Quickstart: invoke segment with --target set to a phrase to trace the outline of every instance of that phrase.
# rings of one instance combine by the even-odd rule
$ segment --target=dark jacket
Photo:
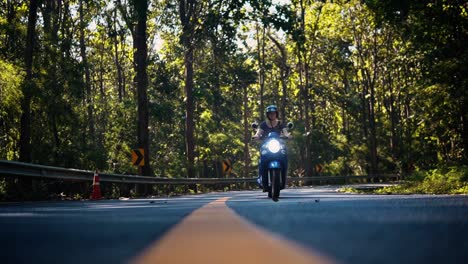
[[[286,127],[285,126],[282,121],[278,121],[278,124],[274,127],[269,127],[269,124],[268,126],[267,121],[263,121],[260,125],[260,128],[263,132],[263,137],[267,136],[268,134],[272,132],[276,132],[279,134],[281,134],[282,130]]]

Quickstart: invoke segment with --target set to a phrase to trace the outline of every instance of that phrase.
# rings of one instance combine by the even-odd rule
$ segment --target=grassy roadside
[[[459,167],[454,167],[440,168],[427,171],[420,171],[416,172],[406,179],[406,181],[394,186],[388,186],[376,189],[364,190],[360,190],[350,187],[342,188],[340,192],[357,193],[388,194],[468,194],[468,166],[463,166]]]

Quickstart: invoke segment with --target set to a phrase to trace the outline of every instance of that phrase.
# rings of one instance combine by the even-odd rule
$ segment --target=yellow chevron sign
[[[223,174],[230,174],[232,170],[232,165],[230,160],[223,160],[222,162]]]
[[[132,150],[132,165],[139,166],[144,166],[145,164],[144,154],[144,150],[143,148],[140,148]]]

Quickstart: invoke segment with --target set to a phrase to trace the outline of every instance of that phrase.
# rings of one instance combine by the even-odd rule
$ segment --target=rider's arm
[[[258,140],[262,138],[264,131],[260,128],[258,128],[255,135],[254,134],[253,139],[257,139]]]
[[[290,132],[289,132],[287,127],[283,128],[281,132],[281,136],[288,138],[292,138],[292,136]]]

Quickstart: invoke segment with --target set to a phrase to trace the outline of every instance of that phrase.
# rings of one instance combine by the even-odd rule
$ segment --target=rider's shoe
[[[261,176],[258,176],[257,181],[257,185],[258,183],[259,188],[263,188]]]

